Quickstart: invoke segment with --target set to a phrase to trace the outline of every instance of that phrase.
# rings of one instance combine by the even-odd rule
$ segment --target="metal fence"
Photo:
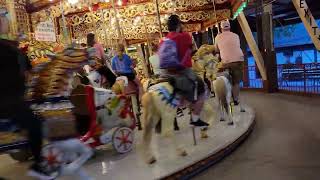
[[[278,87],[281,91],[282,90],[312,94],[320,94],[320,63],[309,63],[307,64],[288,64],[278,65]]]
[[[309,63],[307,64],[286,64],[278,65],[277,70],[278,74],[278,89],[286,91],[303,93],[308,94],[320,94],[320,63]],[[244,69],[244,79],[240,86],[243,88],[251,88],[255,89],[259,88],[263,88],[263,83],[261,77],[259,77],[259,72],[256,66],[245,66]]]
[[[241,85],[242,88],[246,88],[261,89],[263,88],[263,82],[259,74],[259,72],[256,66],[245,66],[244,69],[243,80],[240,85]]]

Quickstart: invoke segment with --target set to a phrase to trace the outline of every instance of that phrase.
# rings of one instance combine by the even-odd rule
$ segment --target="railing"
[[[277,70],[278,74],[278,88],[279,90],[309,94],[320,94],[320,63],[310,63],[306,64],[288,64],[278,65]],[[258,70],[256,66],[245,66],[244,69],[244,75],[243,80],[241,83],[241,88],[258,89],[263,88],[263,81],[259,75]]]
[[[320,63],[310,63],[308,64],[288,64],[278,65],[278,88],[281,90],[306,93],[311,94],[320,94]]]
[[[259,77],[258,70],[256,67],[257,66],[246,66],[244,67],[243,80],[240,85],[242,88],[246,88],[259,89],[263,88],[263,83],[261,78]]]

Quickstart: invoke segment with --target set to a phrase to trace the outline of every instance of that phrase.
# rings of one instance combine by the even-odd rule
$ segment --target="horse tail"
[[[221,104],[225,109],[226,110],[228,109],[227,94],[227,90],[225,82],[222,78],[217,78],[217,79],[214,83],[214,85],[215,93],[219,100]]]

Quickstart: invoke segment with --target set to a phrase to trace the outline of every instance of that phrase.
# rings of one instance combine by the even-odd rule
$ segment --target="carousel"
[[[32,0],[1,1],[1,8],[7,10],[10,21],[10,32],[6,38],[19,39],[19,46],[28,56],[33,67],[28,83],[27,100],[34,111],[44,120],[45,144],[43,154],[49,168],[63,167],[59,176],[63,179],[74,179],[78,174],[80,179],[189,179],[217,162],[237,148],[249,135],[255,123],[254,110],[245,104],[245,99],[236,107],[231,100],[231,90],[218,94],[214,87],[220,79],[216,75],[220,60],[211,54],[214,52],[214,36],[220,32],[219,25],[220,21],[237,19],[249,1],[241,0],[184,0],[180,1],[170,0]],[[189,32],[197,51],[193,57],[193,70],[209,82],[205,103],[201,118],[210,125],[206,128],[198,128],[189,125],[191,117],[188,106],[177,102],[180,98],[173,93],[173,87],[167,82],[158,81],[154,78],[152,68],[148,59],[152,55],[151,48],[152,44],[158,44],[168,32],[166,21],[171,14],[177,14],[184,24],[184,31]],[[8,120],[0,120],[0,153],[9,155],[19,163],[32,159],[28,146],[28,141],[25,137],[25,133]],[[136,87],[124,77],[109,77],[107,65],[119,44],[124,45],[126,53],[132,58],[140,87]],[[61,144],[68,142],[75,142],[74,148],[85,147],[90,149],[90,155],[72,170],[68,170],[77,158],[72,151]],[[105,57],[106,63],[96,56],[96,49],[84,47],[89,33],[94,33],[97,41],[107,50]],[[90,76],[89,72],[84,73],[86,65],[97,70],[100,82],[85,81],[85,76]],[[202,44],[197,41],[198,34],[206,35]],[[6,172],[0,168],[0,174],[5,174],[8,178],[17,176]],[[232,86],[230,82],[222,81],[227,86]],[[22,175],[19,179],[26,179]]]

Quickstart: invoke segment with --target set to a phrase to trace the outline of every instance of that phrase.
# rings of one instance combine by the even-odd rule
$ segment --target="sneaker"
[[[205,122],[200,119],[197,120],[199,121],[191,122],[190,121],[190,125],[196,126],[199,127],[209,126],[209,124]]]
[[[177,117],[183,117],[184,115],[183,110],[179,108],[178,107],[177,113]]]
[[[40,180],[52,180],[56,178],[57,178],[58,174],[58,171],[51,171],[47,170],[44,166],[37,164],[33,164],[35,165],[32,165],[27,174],[28,176],[33,177]]]

